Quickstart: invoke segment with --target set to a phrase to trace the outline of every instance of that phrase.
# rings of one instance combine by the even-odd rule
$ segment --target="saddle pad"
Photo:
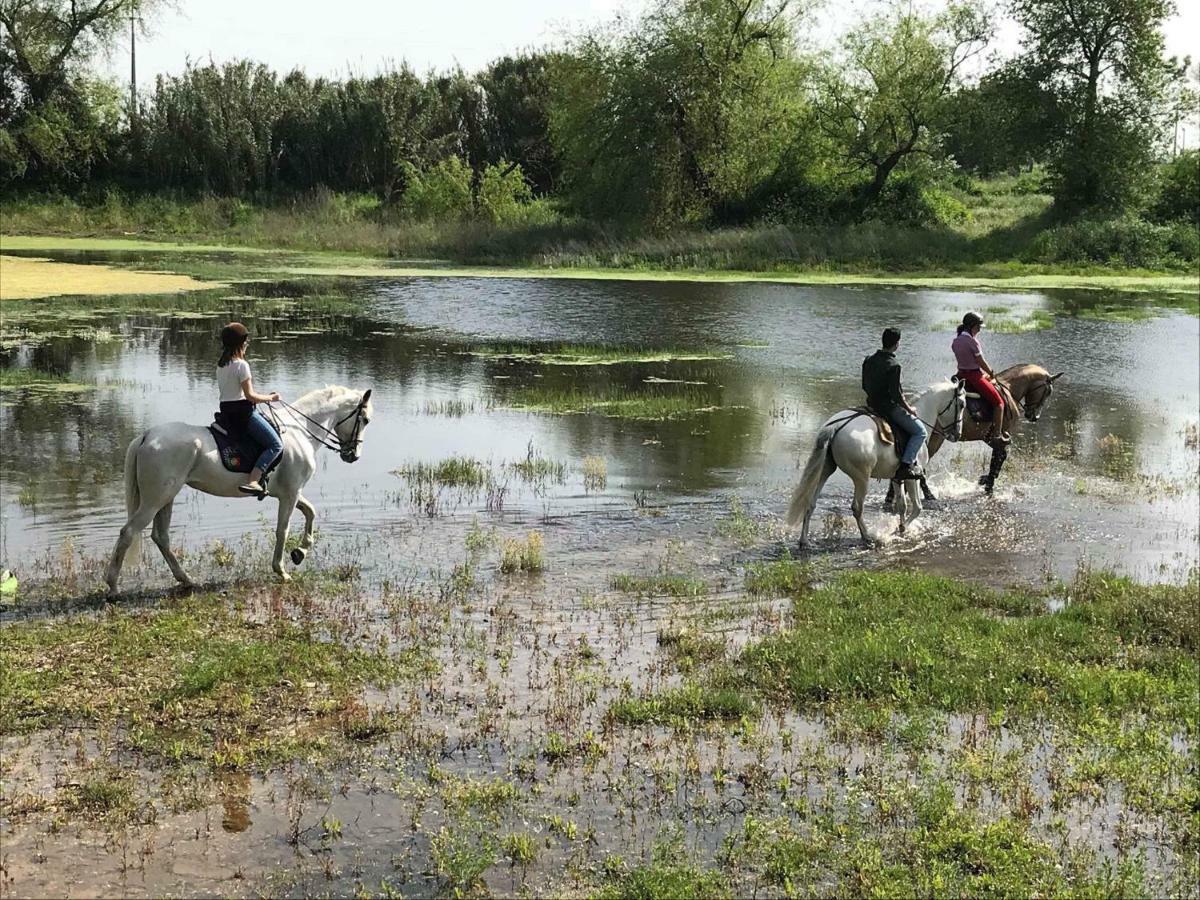
[[[993,411],[992,405],[981,397],[968,394],[966,401],[967,410],[972,419],[978,422],[989,423],[992,421]]]
[[[221,425],[213,423],[208,426],[215,440],[222,463],[228,471],[240,473],[249,473],[262,450],[260,446],[246,435],[235,439]],[[273,421],[272,426],[279,430]]]

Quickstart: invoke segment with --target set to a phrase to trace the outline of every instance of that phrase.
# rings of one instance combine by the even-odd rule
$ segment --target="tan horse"
[[[1004,429],[1014,434],[1022,412],[1028,421],[1037,422],[1052,392],[1053,385],[1064,373],[1050,374],[1048,370],[1035,364],[1019,364],[997,373],[996,385],[1005,400]],[[993,452],[988,472],[978,480],[987,493],[991,493],[1008,454],[1008,447],[1004,445],[992,445]],[[975,441],[987,442],[991,429],[991,422],[977,422],[970,416],[965,416],[960,442]],[[933,434],[928,441],[928,452],[931,459],[944,443],[940,434]],[[925,501],[937,501],[923,477],[920,482]],[[884,506],[890,505],[894,498],[894,484],[890,484]]]

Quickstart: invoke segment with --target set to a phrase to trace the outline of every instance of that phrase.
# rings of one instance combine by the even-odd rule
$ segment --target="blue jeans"
[[[911,465],[916,462],[920,450],[927,438],[927,432],[925,426],[915,417],[899,406],[893,406],[888,417],[895,428],[903,432],[908,436],[901,455],[901,462]],[[898,442],[902,435],[896,434]]]
[[[270,425],[262,414],[256,408],[246,422],[245,431],[248,436],[263,448],[254,466],[264,472],[273,465],[282,453],[283,446],[280,434]]]

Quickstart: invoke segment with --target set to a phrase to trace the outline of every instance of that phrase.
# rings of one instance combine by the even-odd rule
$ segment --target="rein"
[[[362,440],[358,437],[362,423],[362,414],[371,392],[367,391],[352,411],[334,423],[333,429],[328,427],[304,413],[293,405],[281,399],[277,402],[291,413],[320,430],[321,434],[314,433],[309,427],[303,425],[299,426],[304,433],[320,446],[338,452],[344,459]],[[355,418],[354,428],[350,439],[344,442],[335,429],[351,418]],[[274,402],[268,404],[274,418]]]

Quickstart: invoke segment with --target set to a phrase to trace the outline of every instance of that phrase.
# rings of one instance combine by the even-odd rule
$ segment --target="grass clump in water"
[[[1033,833],[1028,822],[1004,815],[990,821],[958,807],[951,783],[938,782],[930,786],[905,786],[888,794],[888,825],[882,833],[860,821],[813,815],[802,821],[750,817],[725,841],[724,856],[759,874],[765,884],[795,897],[824,893],[830,883],[840,887],[837,893],[882,897],[973,896],[1138,896],[1150,894],[1140,864],[1129,858],[1117,866],[1097,866],[1094,859],[1076,855],[1064,866],[1058,849]]]
[[[513,574],[519,572],[535,574],[545,571],[544,544],[541,532],[532,531],[523,539],[505,539],[501,547],[500,571],[505,574]]]
[[[645,391],[635,392],[621,386],[611,385],[587,390],[576,387],[566,388],[532,385],[519,388],[506,395],[505,405],[518,409],[556,414],[573,414],[596,413],[613,418],[661,420],[683,417],[718,408],[703,392],[692,389],[675,392]]]
[[[714,350],[648,349],[631,348],[607,345],[572,345],[566,344],[545,347],[521,346],[497,346],[474,351],[475,355],[491,358],[524,360],[544,365],[567,366],[583,366],[700,361],[709,361],[732,358],[731,354]]]
[[[811,567],[806,563],[788,558],[766,562],[753,563],[747,570],[745,580],[747,593],[758,596],[784,596],[798,593],[806,589],[812,584],[813,578]]]
[[[396,469],[393,473],[405,479],[411,484],[423,484],[464,489],[481,489],[487,482],[491,471],[487,465],[471,457],[453,456],[435,463],[418,462]]]
[[[737,720],[756,712],[755,703],[737,689],[717,683],[723,676],[717,675],[704,684],[692,682],[681,687],[635,697],[618,698],[610,707],[610,715],[618,722],[628,725],[680,725],[695,721]]]
[[[599,900],[648,900],[652,898],[670,898],[674,900],[717,900],[734,896],[725,876],[720,871],[706,870],[681,860],[682,849],[672,842],[654,846],[649,864],[630,868],[618,857],[610,856],[605,861],[604,868],[607,874],[605,882],[593,895]]]

